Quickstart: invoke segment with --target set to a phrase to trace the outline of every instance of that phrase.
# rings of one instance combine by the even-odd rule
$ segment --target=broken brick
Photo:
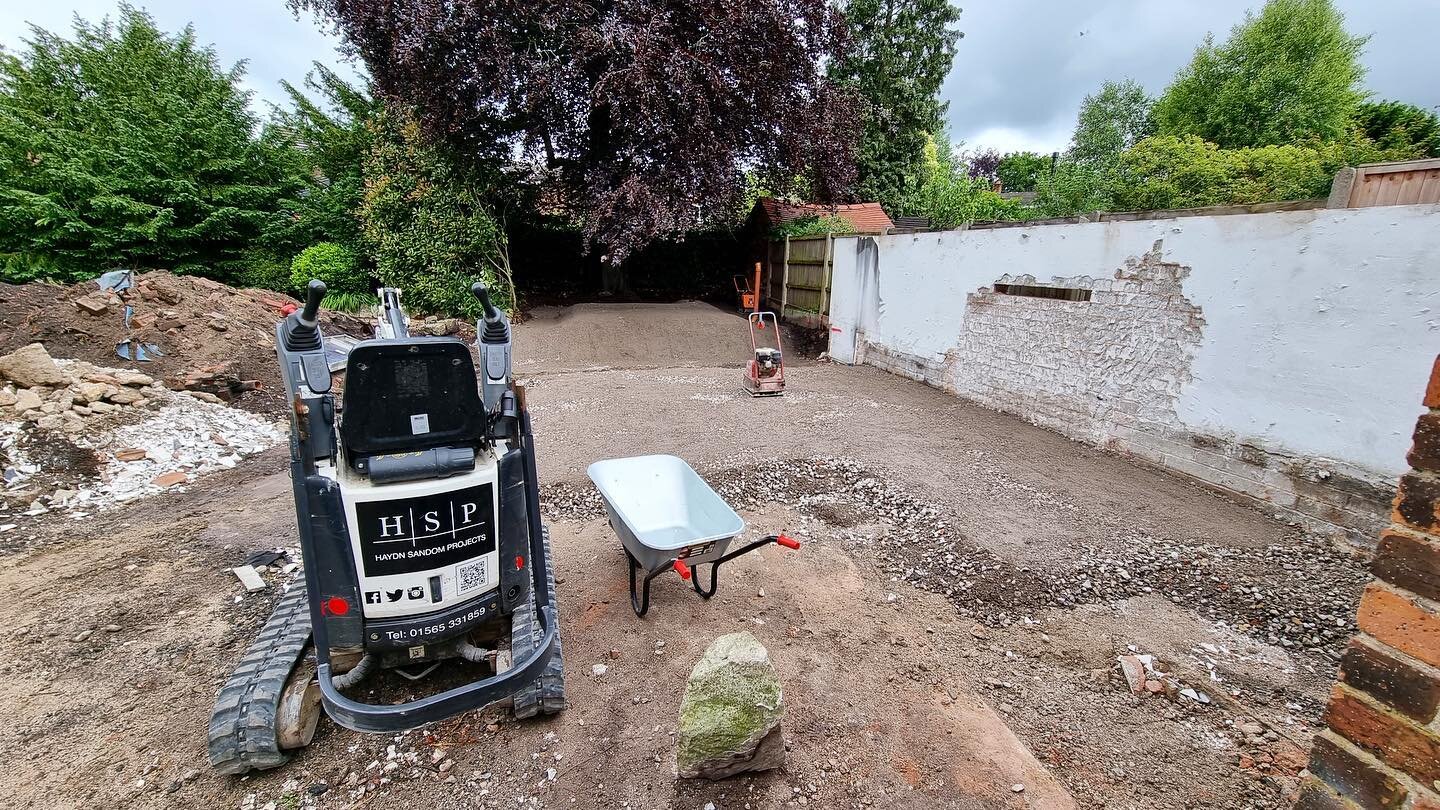
[[[1440,412],[1433,412],[1419,416],[1413,436],[1412,448],[1407,456],[1408,463],[1415,469],[1433,472],[1440,472]]]
[[[123,448],[114,453],[115,458],[122,462],[130,462],[142,460],[147,457],[147,451],[141,448]]]
[[[1440,356],[1437,356],[1433,366],[1424,397],[1423,401],[1424,407],[1435,409],[1440,409]]]
[[[1131,693],[1138,695],[1145,693],[1146,673],[1144,665],[1136,655],[1119,655],[1119,662]]]
[[[152,481],[153,484],[165,488],[179,484],[184,483],[189,480],[189,476],[185,472],[177,471],[172,471],[155,477]]]
[[[1436,475],[1412,471],[1401,477],[1395,501],[1393,518],[1395,522],[1405,524],[1423,531],[1440,532],[1440,479]]]
[[[106,299],[98,295],[91,294],[77,299],[74,302],[77,308],[91,315],[100,315],[105,313],[109,310],[109,305]]]

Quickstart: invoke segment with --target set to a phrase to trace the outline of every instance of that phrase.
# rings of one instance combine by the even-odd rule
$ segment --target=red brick
[[[1375,576],[1419,595],[1440,602],[1440,539],[1418,537],[1408,533],[1389,529],[1382,532],[1372,565],[1372,572]]]
[[[1370,705],[1343,686],[1336,686],[1326,711],[1325,720],[1330,729],[1361,748],[1368,751],[1389,766],[1405,772],[1424,784],[1433,784],[1440,776],[1440,736],[1405,719],[1397,714]]]
[[[1331,789],[1314,779],[1310,779],[1305,782],[1293,810],[1356,810],[1356,805],[1340,797]]]
[[[1440,706],[1440,679],[1434,678],[1396,657],[1384,653],[1358,640],[1352,640],[1340,663],[1340,679],[1347,684],[1382,701],[1421,723],[1429,723]]]
[[[1399,488],[1395,499],[1393,519],[1398,523],[1402,523],[1421,530],[1440,534],[1440,476],[1412,471],[1402,476],[1399,483]]]
[[[1437,356],[1433,366],[1424,397],[1423,403],[1426,408],[1440,408],[1440,356]]]
[[[1408,796],[1407,790],[1387,772],[1376,767],[1332,740],[1322,735],[1315,738],[1309,765],[1311,773],[1341,794],[1366,808],[1396,808],[1402,805]]]
[[[1428,664],[1440,667],[1440,617],[1413,598],[1409,598],[1376,583],[1371,583],[1366,588],[1357,612],[1357,624],[1361,629],[1388,645]]]
[[[1407,457],[1408,463],[1416,469],[1440,473],[1440,412],[1430,412],[1419,417],[1413,437],[1412,447]]]

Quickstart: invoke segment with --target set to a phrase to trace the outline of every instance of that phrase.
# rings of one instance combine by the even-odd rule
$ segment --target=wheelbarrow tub
[[[601,494],[612,527],[631,556],[648,572],[667,566],[676,558],[692,564],[711,561],[723,555],[731,540],[744,533],[745,521],[682,459],[672,455],[648,455],[598,461],[588,466],[587,473]]]

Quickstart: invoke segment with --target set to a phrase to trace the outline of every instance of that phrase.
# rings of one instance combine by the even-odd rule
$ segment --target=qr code
[[[487,584],[487,568],[483,559],[474,562],[462,565],[458,567],[459,583],[459,592],[464,593],[482,587]]]

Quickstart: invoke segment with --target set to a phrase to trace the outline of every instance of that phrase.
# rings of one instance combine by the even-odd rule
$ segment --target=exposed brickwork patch
[[[1403,771],[1424,784],[1433,784],[1440,776],[1440,738],[1431,731],[1414,724],[1399,715],[1379,709],[1370,705],[1345,688],[1336,686],[1326,712],[1326,721],[1329,728],[1361,748],[1368,751],[1384,763]]]
[[[1440,618],[1416,600],[1379,585],[1371,584],[1366,588],[1357,612],[1357,626],[1384,643],[1433,666],[1440,666]]]
[[[1003,410],[1017,413],[1077,437],[1102,443],[1112,424],[1157,423],[1179,428],[1174,408],[1183,384],[1190,379],[1190,364],[1200,344],[1204,318],[1200,308],[1183,295],[1182,285],[1191,268],[1162,259],[1162,244],[1158,241],[1152,250],[1115,271],[1113,279],[1082,277],[1055,280],[1052,286],[1090,290],[1090,301],[1070,301],[1002,295],[986,287],[970,295],[953,366],[955,392]],[[1033,286],[1039,283],[1033,276],[1003,276],[997,283]]]
[[[1341,745],[1322,735],[1315,738],[1309,766],[1310,771],[1345,797],[1366,808],[1396,808],[1402,806],[1408,795],[1407,790],[1393,777],[1347,750]]]
[[[1435,678],[1394,656],[1379,651],[1359,640],[1352,640],[1340,663],[1340,679],[1351,686],[1368,693],[1422,723],[1429,723],[1440,706],[1440,679]]]
[[[1402,531],[1387,530],[1382,533],[1372,565],[1372,571],[1377,577],[1440,603],[1440,539],[1419,537]]]

